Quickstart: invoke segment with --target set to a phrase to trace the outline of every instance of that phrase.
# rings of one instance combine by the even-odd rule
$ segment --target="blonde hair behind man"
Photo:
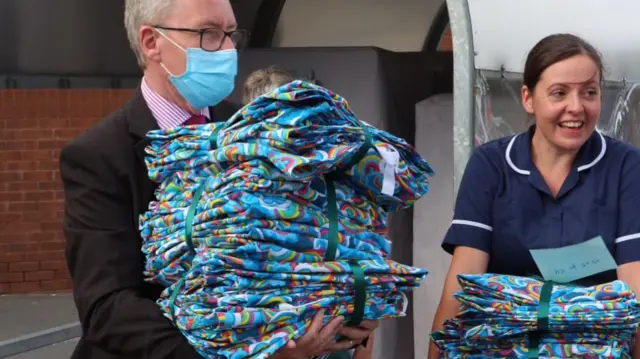
[[[243,104],[246,105],[258,97],[297,79],[292,73],[278,68],[274,66],[271,66],[265,69],[259,69],[250,74],[245,82],[243,92]]]

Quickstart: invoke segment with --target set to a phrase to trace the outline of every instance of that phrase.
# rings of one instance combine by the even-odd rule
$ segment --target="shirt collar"
[[[505,152],[506,161],[511,168],[516,172],[523,175],[530,175],[533,167],[531,152],[531,140],[535,130],[535,124],[527,131],[513,137],[510,141]],[[579,150],[576,158],[574,167],[580,172],[588,169],[594,166],[604,157],[607,148],[605,138],[600,132],[596,130]]]
[[[146,103],[150,110],[159,127],[164,130],[179,126],[181,125],[193,116],[192,114],[173,103],[167,100],[158,94],[149,87],[144,77],[141,83],[141,91]],[[210,118],[209,108],[206,107],[200,111],[200,115]]]

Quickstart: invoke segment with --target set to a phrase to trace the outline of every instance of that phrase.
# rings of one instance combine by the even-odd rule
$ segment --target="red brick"
[[[8,183],[7,189],[9,192],[16,191],[34,191],[39,189],[39,183],[35,182],[15,182],[13,183]]]
[[[68,142],[129,100],[133,90],[0,90],[0,153],[0,271],[14,276],[12,280],[21,280],[11,285],[7,282],[0,284],[0,292],[57,291],[71,289],[64,252],[65,242],[61,227],[64,211],[64,193],[58,165],[61,148]],[[34,264],[23,264],[38,262],[38,270]],[[9,272],[9,269],[27,271]]]
[[[40,230],[44,232],[59,231],[62,229],[62,223],[58,222],[41,222],[40,225]]]
[[[17,141],[7,141],[5,142],[5,146],[7,150],[36,150],[38,147],[38,142],[36,141],[28,141],[21,140]]]
[[[6,129],[33,129],[37,128],[39,122],[35,119],[19,119],[21,120],[13,121],[9,121],[5,124]]]
[[[54,138],[58,139],[62,139],[69,140],[76,138],[79,134],[80,131],[76,130],[78,129],[64,129],[56,128],[54,131]]]
[[[46,191],[53,190],[63,190],[63,186],[61,182],[57,181],[47,181],[43,182],[39,182],[36,187],[40,190]]]
[[[51,200],[53,201],[39,202],[38,203],[38,209],[41,211],[55,211],[59,210],[64,207],[63,206],[63,202],[61,201],[55,201]]]
[[[39,268],[39,263],[37,262],[15,262],[9,264],[9,271],[12,272],[34,272],[38,270]]]
[[[29,140],[54,139],[54,129],[21,129],[19,130],[7,130],[3,132],[1,137],[10,140]]]
[[[30,232],[38,229],[39,228],[34,228],[33,224],[32,224],[28,222],[9,222],[4,225],[3,228],[4,233],[10,233],[8,234]]]
[[[22,159],[26,161],[33,161],[50,160],[54,159],[53,152],[49,150],[44,150],[40,149],[38,150],[26,151],[22,152]]]
[[[22,159],[22,153],[21,151],[13,150],[7,150],[9,151],[4,151],[0,152],[0,161],[4,162],[11,161],[21,161]]]
[[[38,122],[38,127],[42,128],[43,129],[56,129],[65,128],[69,127],[69,120],[67,119],[53,118],[49,118],[45,119],[39,119]]]
[[[38,210],[38,204],[34,202],[11,202],[13,203],[9,203],[9,212],[34,212]]]
[[[38,191],[34,192],[28,192],[24,193],[24,201],[30,202],[34,201],[38,202],[47,201],[53,201],[54,199],[54,192],[52,191]]]
[[[0,183],[15,182],[20,181],[24,178],[23,177],[21,172],[0,172]]]
[[[55,273],[55,278],[58,279],[71,279],[70,273],[67,269],[64,269],[60,270],[56,270]]]
[[[10,283],[10,292],[15,293],[23,293],[36,292],[40,290],[41,289],[40,282],[24,282],[18,283],[20,282],[16,283]]]
[[[20,273],[0,273],[0,283],[11,283],[20,282],[24,281],[24,277],[23,273],[19,272]]]
[[[66,245],[67,244],[63,241],[58,241],[54,242],[45,242],[41,243],[43,251],[47,251],[64,250]],[[60,238],[60,234],[56,234],[51,238]]]
[[[38,141],[38,148],[42,150],[52,150],[62,148],[68,142],[65,140],[42,140]]]
[[[71,280],[67,279],[58,279],[54,280],[42,281],[40,283],[42,290],[50,291],[63,290],[70,289],[72,286]]]
[[[23,195],[25,195],[21,192],[0,192],[0,202],[7,202],[22,201],[23,199]]]
[[[8,263],[19,262],[24,261],[26,256],[25,253],[0,253],[0,262],[4,263]]]
[[[43,271],[29,272],[25,273],[25,281],[30,282],[30,281],[51,280],[55,278],[56,278],[56,272],[55,272],[51,270],[46,270],[48,271]],[[59,279],[63,279],[65,278],[61,278]]]
[[[11,161],[5,163],[7,172],[8,171],[33,171],[38,169],[38,164],[37,162],[29,161]]]
[[[59,250],[55,251],[42,251],[38,252],[26,253],[26,259],[29,261],[46,261],[65,260],[65,254],[63,250]]]
[[[28,172],[24,173],[24,181],[31,182],[52,181],[54,178],[54,172],[52,171],[34,171],[32,172]]]
[[[19,221],[23,218],[23,214],[19,213],[0,213],[0,224],[17,221]],[[4,192],[0,192],[0,199],[1,197]],[[0,200],[1,203],[3,201],[1,200]]]
[[[40,269],[45,270],[62,270],[67,271],[67,266],[66,262],[62,260],[57,260],[53,261],[49,260],[51,261],[41,261],[40,264]]]
[[[54,159],[50,160],[37,161],[37,169],[40,170],[46,170],[57,171],[59,168],[59,161]]]

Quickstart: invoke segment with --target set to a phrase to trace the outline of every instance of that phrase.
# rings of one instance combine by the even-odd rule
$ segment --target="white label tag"
[[[382,190],[382,194],[386,195],[393,196],[395,191],[395,175],[399,162],[399,154],[394,148],[390,147],[376,146],[376,147],[382,158],[384,162],[383,183]]]

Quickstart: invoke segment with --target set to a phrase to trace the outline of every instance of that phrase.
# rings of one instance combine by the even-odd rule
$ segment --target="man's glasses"
[[[239,50],[245,46],[248,41],[250,33],[246,30],[241,30],[225,31],[217,27],[213,27],[202,29],[197,29],[181,28],[160,26],[156,25],[154,28],[166,30],[188,32],[200,34],[200,46],[203,50],[211,52],[217,51],[221,49],[227,37],[230,38],[233,43],[235,48]]]

